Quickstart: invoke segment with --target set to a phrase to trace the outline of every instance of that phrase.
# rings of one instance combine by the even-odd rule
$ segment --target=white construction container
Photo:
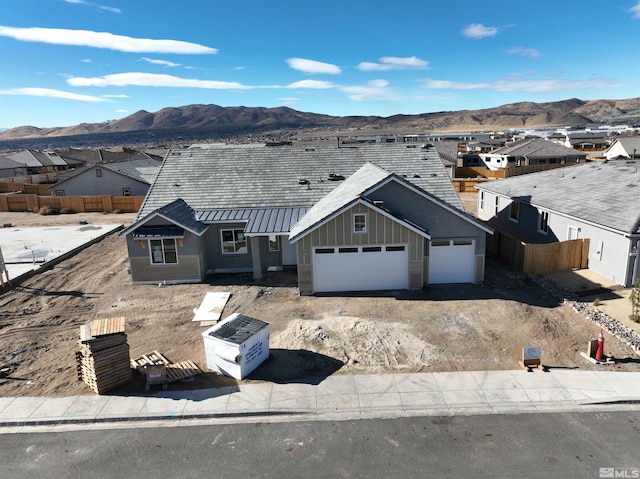
[[[208,368],[212,370],[237,379],[243,379],[269,357],[269,323],[236,313],[235,313],[203,332],[204,345]]]

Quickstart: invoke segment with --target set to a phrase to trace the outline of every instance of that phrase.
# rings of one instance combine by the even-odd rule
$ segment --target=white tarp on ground
[[[48,262],[96,239],[122,228],[122,225],[114,224],[101,225],[88,224],[84,225],[66,226],[31,227],[10,227],[0,228],[0,246],[4,255],[4,262],[11,279],[14,279],[25,273],[39,268]]]
[[[204,297],[200,306],[194,309],[194,313],[195,315],[192,321],[201,322],[217,322],[220,318],[225,306],[231,295],[231,293],[225,292],[207,292]]]

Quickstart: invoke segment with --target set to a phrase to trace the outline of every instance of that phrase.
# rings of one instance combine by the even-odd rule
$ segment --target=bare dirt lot
[[[485,285],[433,285],[422,291],[309,297],[299,297],[294,273],[270,273],[257,283],[248,275],[215,276],[206,284],[166,286],[131,286],[125,242],[113,235],[0,295],[0,362],[11,369],[7,377],[0,377],[0,396],[62,396],[95,393],[77,378],[75,356],[80,326],[95,319],[124,316],[131,358],[157,350],[174,362],[190,360],[207,369],[201,332],[206,328],[192,322],[193,312],[208,291],[226,291],[232,293],[222,317],[239,312],[271,323],[271,357],[245,381],[264,380],[285,382],[334,374],[370,374],[392,372],[518,369],[523,346],[541,346],[543,364],[553,368],[599,369],[578,355],[586,349],[587,341],[596,337],[599,328],[557,301],[523,275],[513,273],[489,261]],[[130,223],[134,215],[83,214],[45,217],[30,213],[1,213],[0,220],[17,225],[77,224],[81,219],[96,224],[115,222]],[[614,368],[639,372],[640,362],[629,346],[606,334],[605,353],[622,359]],[[169,384],[170,389],[203,388],[235,383],[233,379],[207,371],[191,382]],[[134,382],[113,390],[112,394],[143,394],[144,378],[134,371]]]

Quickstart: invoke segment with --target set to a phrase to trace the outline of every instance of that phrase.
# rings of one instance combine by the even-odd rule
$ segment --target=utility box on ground
[[[257,319],[234,313],[219,323],[203,332],[204,345],[208,368],[212,370],[237,379],[243,379],[269,357],[269,323]]]

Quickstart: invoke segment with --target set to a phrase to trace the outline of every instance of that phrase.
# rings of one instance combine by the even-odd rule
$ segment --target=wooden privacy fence
[[[24,183],[10,182],[0,181],[0,193],[8,193],[19,192],[27,194],[34,194],[44,196],[48,196],[51,194],[48,188],[49,184],[38,184]]]
[[[589,239],[578,239],[546,244],[535,244],[523,242],[512,236],[496,230],[493,235],[487,235],[487,253],[491,254],[510,264],[514,269],[528,273],[542,275],[554,272],[588,268]]]
[[[111,196],[67,196],[63,197],[45,196],[40,196],[33,194],[12,194],[8,195],[0,195],[0,212],[38,212],[43,207],[47,206],[54,209],[61,210],[66,209],[72,212],[78,213],[85,212],[112,212],[117,210],[124,213],[137,212],[141,207],[144,197],[140,196],[117,197]]]
[[[553,169],[561,168],[575,165],[578,163],[559,163],[555,164],[527,165],[491,170],[486,167],[475,166],[459,167],[456,168],[456,177],[467,177],[472,178],[479,177],[491,179],[499,179]]]
[[[490,180],[483,178],[453,178],[452,181],[457,192],[462,193],[467,192],[471,192],[476,193],[475,185],[486,182]]]
[[[588,262],[589,239],[575,239],[556,243],[542,244],[530,244],[524,243],[523,268],[523,272],[541,275],[562,271],[587,268]]]

